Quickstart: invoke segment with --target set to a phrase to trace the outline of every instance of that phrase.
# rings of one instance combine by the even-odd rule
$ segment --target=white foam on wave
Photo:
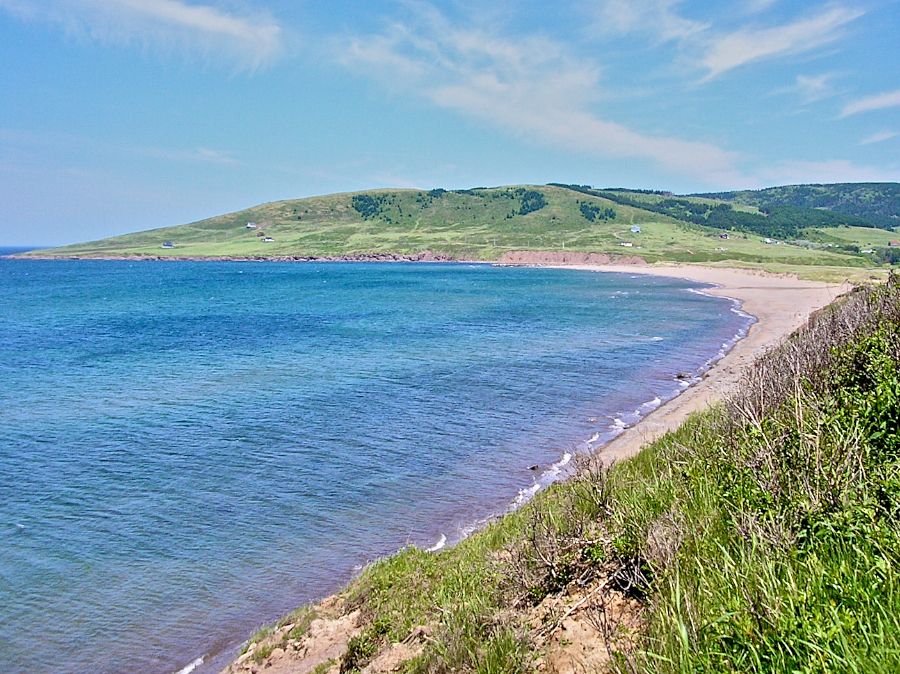
[[[645,410],[651,411],[657,408],[662,404],[662,400],[657,396],[651,400],[644,403],[641,407],[644,411]]]
[[[516,510],[532,498],[542,489],[548,486],[558,479],[562,473],[565,466],[569,464],[573,455],[569,452],[564,452],[560,460],[554,463],[535,480],[533,484],[528,487],[519,490],[510,507],[510,510]]]
[[[592,435],[590,439],[587,440],[587,444],[591,445],[599,440],[600,436],[600,432],[597,432]]]
[[[198,667],[204,663],[204,657],[199,657],[181,669],[174,673],[177,674],[188,674]]]
[[[434,545],[430,547],[425,549],[426,552],[436,552],[444,548],[447,543],[447,538],[445,534],[441,534],[440,538]]]
[[[651,341],[657,342],[664,341],[664,338],[659,336],[655,336],[651,338]]]

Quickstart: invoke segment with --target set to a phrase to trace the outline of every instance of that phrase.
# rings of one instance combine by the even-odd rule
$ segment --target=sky
[[[463,188],[556,182],[689,192],[733,190],[802,183],[900,181],[900,0],[791,1],[787,0],[561,0],[551,3],[528,0],[330,0],[0,0],[0,246],[58,245],[190,222],[272,201],[375,188]]]

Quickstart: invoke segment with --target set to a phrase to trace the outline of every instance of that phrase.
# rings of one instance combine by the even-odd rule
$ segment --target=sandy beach
[[[709,294],[736,299],[741,302],[742,310],[756,318],[746,337],[738,342],[732,350],[709,370],[700,381],[654,411],[599,450],[605,462],[618,461],[634,455],[646,444],[680,425],[689,414],[721,399],[738,383],[745,368],[757,358],[779,343],[808,320],[809,315],[824,307],[852,287],[849,283],[840,284],[805,281],[792,276],[752,270],[669,264],[655,266],[589,265],[566,265],[559,268],[632,274],[644,274],[688,279],[719,286],[705,291]]]

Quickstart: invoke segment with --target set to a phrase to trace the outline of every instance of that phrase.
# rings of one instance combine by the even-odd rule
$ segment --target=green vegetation
[[[368,568],[346,593],[348,608],[360,608],[365,626],[342,661],[343,672],[360,670],[381,646],[406,638],[419,626],[430,626],[423,653],[404,665],[405,673],[476,672],[494,674],[531,671],[548,634],[560,623],[559,613],[538,613],[532,608],[554,594],[587,589],[585,608],[611,652],[610,670],[625,672],[900,672],[900,282],[894,277],[882,286],[862,288],[818,315],[780,349],[757,362],[734,399],[690,418],[681,428],[645,448],[637,457],[607,470],[591,459],[583,459],[578,474],[448,550],[433,554],[411,547]],[[639,601],[644,629],[625,643],[618,639],[612,607],[617,596]]]
[[[783,239],[796,238],[807,228],[845,226],[874,227],[874,224],[858,217],[825,211],[781,205],[766,204],[756,212],[735,209],[728,203],[693,198],[679,198],[669,195],[621,190],[595,190],[580,186],[566,186],[578,192],[608,199],[617,203],[647,210],[667,216],[677,220],[720,230],[730,230]]]
[[[580,211],[583,217],[589,221],[593,222],[598,219],[603,220],[610,220],[616,217],[616,211],[610,207],[602,208],[598,205],[582,201],[580,204]]]
[[[900,226],[900,183],[845,183],[824,185],[796,185],[770,188],[756,191],[727,192],[695,195],[763,208],[786,206],[825,210],[866,219],[880,227],[888,229]]]
[[[893,251],[887,251],[891,233],[870,228],[871,223],[826,211],[779,206],[763,212],[757,207],[693,197],[675,197],[669,193],[628,190],[595,190],[588,186],[547,185],[450,190],[379,190],[276,202],[182,226],[164,228],[27,254],[41,257],[232,258],[302,258],[390,254],[416,256],[424,251],[456,259],[495,261],[508,251],[534,250],[637,255],[650,263],[657,261],[812,266],[865,268],[893,262]],[[640,233],[629,231],[637,224]]]

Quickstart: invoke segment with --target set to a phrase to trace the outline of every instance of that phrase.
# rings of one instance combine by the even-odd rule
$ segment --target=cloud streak
[[[841,28],[865,13],[859,10],[835,7],[818,15],[772,28],[744,29],[713,39],[709,42],[701,59],[701,65],[708,71],[704,81],[709,80],[723,73],[747,64],[777,57],[802,53],[832,42],[841,36]]]
[[[900,90],[895,91],[861,99],[851,103],[844,107],[839,117],[844,118],[848,116],[860,113],[873,111],[887,108],[900,106]]]
[[[684,39],[706,29],[709,25],[681,17],[675,10],[681,0],[602,0],[590,4],[588,12],[596,17],[593,30],[605,32],[628,33],[655,33],[664,41]]]
[[[522,37],[511,41],[477,28],[461,28],[451,25],[433,8],[420,9],[416,25],[396,24],[383,34],[355,38],[341,47],[343,64],[352,69],[364,71],[392,90],[420,95],[438,107],[483,121],[504,131],[543,144],[605,158],[646,158],[672,171],[686,174],[717,185],[736,181],[735,155],[707,143],[639,133],[618,122],[601,119],[590,108],[599,96],[600,69],[590,61],[575,59],[558,43],[539,37]]]
[[[197,4],[175,0],[28,0],[0,0],[0,8],[25,19],[50,22],[58,25],[77,38],[99,42],[106,45],[135,46],[165,54],[176,53],[189,58],[200,58],[205,61],[223,62],[240,70],[251,71],[271,64],[284,54],[284,32],[275,20],[265,12],[240,16],[207,4]]]
[[[892,131],[887,131],[878,133],[868,137],[860,141],[860,144],[865,145],[882,142],[897,137],[900,133]]]

